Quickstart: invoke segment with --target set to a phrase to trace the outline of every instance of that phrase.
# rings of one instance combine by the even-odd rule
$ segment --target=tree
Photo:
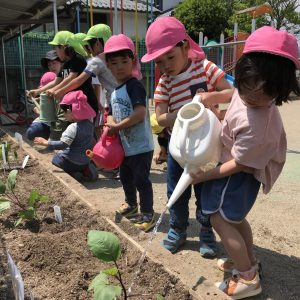
[[[283,28],[287,30],[296,34],[300,33],[300,13],[295,10],[300,7],[300,1],[298,0],[270,0],[268,1],[271,6],[273,10],[272,14],[271,15],[271,20],[275,22],[276,28],[279,29]]]
[[[277,29],[284,29],[288,31],[292,32],[296,34],[300,32],[300,13],[295,10],[300,7],[300,0],[268,0],[267,2],[271,5],[273,12],[270,14],[266,14],[257,18],[256,23],[258,28],[264,25],[271,25],[271,22],[273,22]],[[228,35],[232,35],[233,24],[237,22],[239,27],[239,31],[249,32],[250,34],[251,28],[251,22],[252,16],[244,14],[242,15],[237,15],[233,14],[229,20],[229,27],[227,31]],[[234,11],[237,11],[256,6],[260,5],[266,2],[265,0],[235,0],[233,7]]]
[[[219,40],[219,36],[228,26],[228,20],[232,13],[233,4],[233,0],[185,0],[175,9],[175,17],[179,19],[185,26],[189,35],[196,41],[198,41],[198,37],[200,30],[210,39],[215,39]]]

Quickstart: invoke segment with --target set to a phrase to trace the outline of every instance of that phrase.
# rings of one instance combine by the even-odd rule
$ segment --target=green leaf
[[[104,287],[98,287],[95,289],[94,290],[94,300],[114,300],[122,294],[122,288],[119,286],[111,285],[107,285]]]
[[[99,259],[107,262],[114,261],[115,261],[119,258],[121,253],[120,242],[117,236],[113,233],[104,231],[90,230],[88,233],[88,245],[94,256],[95,256]]]
[[[34,206],[40,195],[39,194],[36,190],[33,190],[33,192],[32,190],[28,199],[28,206],[30,207],[34,207]]]
[[[104,286],[108,284],[109,284],[107,277],[107,276],[104,272],[100,272],[92,281],[90,284],[88,289],[89,291],[93,289],[98,286]]]
[[[9,190],[13,190],[15,187],[16,183],[16,179],[18,171],[17,170],[13,170],[9,173],[7,181],[7,187]]]
[[[156,299],[157,300],[164,300],[165,299],[162,295],[158,294],[155,295]]]
[[[49,196],[45,195],[41,195],[39,200],[42,202],[47,202],[49,200]]]
[[[6,190],[6,186],[4,182],[2,181],[0,181],[0,194],[4,194]]]
[[[120,286],[110,285],[107,279],[107,275],[102,272],[96,276],[93,280],[89,286],[89,290],[93,289],[94,293],[94,300],[113,300],[120,296],[122,292],[122,288]]]
[[[118,269],[115,267],[101,271],[107,275],[116,276],[118,273]]]
[[[4,198],[0,198],[0,213],[1,213],[6,210],[10,208],[10,202],[9,200]]]
[[[30,221],[35,219],[36,215],[36,212],[34,208],[33,207],[29,207],[28,209],[21,211],[19,213],[20,218],[25,219]]]

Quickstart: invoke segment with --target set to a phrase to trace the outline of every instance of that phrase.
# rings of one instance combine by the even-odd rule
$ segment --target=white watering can
[[[205,108],[201,101],[200,95],[196,95],[193,99],[193,101],[183,106],[179,111],[173,129],[169,146],[169,152],[184,170],[167,204],[168,209],[172,206],[186,189],[192,182],[191,172],[194,172],[199,170],[206,171],[215,167],[219,162],[222,145],[221,147],[220,135],[222,126],[220,122],[213,112]]]

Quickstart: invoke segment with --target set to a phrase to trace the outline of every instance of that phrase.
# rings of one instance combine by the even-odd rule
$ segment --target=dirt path
[[[266,195],[260,194],[258,199],[248,218],[253,228],[257,254],[263,265],[263,295],[252,299],[300,299],[300,223],[299,219],[300,203],[300,140],[299,135],[300,129],[300,101],[295,101],[280,108],[287,133],[288,141],[287,161],[282,174],[270,194]],[[188,230],[188,241],[181,251],[173,255],[160,246],[160,241],[168,230],[168,224],[169,214],[166,215],[155,239],[149,250],[149,254],[175,273],[187,286],[195,292],[200,299],[226,299],[214,286],[214,282],[222,280],[224,275],[216,269],[216,260],[208,260],[201,258],[198,252],[199,242],[198,236],[199,226],[195,218],[194,197],[190,202],[190,226]],[[120,182],[110,178],[111,174],[99,174],[99,180],[95,183],[90,183],[83,186],[51,165],[50,160],[52,155],[39,153],[26,144],[25,147],[30,154],[38,158],[43,165],[57,176],[67,185],[103,214],[114,220],[114,212],[123,200],[123,193]],[[154,188],[155,202],[155,212],[160,213],[163,209],[166,198],[166,173],[163,165],[153,165],[151,176]],[[147,234],[136,232],[128,222],[121,222],[120,227],[129,234],[140,244],[145,247],[147,243]],[[219,242],[219,257],[224,256],[224,250]]]

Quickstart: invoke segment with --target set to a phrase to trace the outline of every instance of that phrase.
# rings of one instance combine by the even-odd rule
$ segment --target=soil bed
[[[35,300],[43,299],[92,299],[92,293],[87,291],[91,280],[101,271],[113,265],[103,263],[93,256],[87,246],[87,232],[92,229],[115,232],[114,228],[109,225],[100,215],[85,205],[53,176],[39,165],[37,161],[30,159],[30,166],[23,170],[19,170],[15,192],[24,203],[33,189],[49,197],[49,201],[41,205],[37,211],[38,215],[43,217],[42,222],[24,223],[15,228],[13,223],[18,219],[15,205],[8,211],[0,215],[0,299],[10,300],[14,299],[11,289],[11,282],[8,275],[6,251],[8,251],[16,263],[22,275],[25,284],[26,296],[29,300],[30,293]],[[192,299],[192,297],[184,286],[175,276],[171,275],[160,265],[146,260],[142,267],[142,271],[138,277],[134,287],[134,293],[139,295],[131,299],[156,299],[157,293],[168,299]],[[120,235],[122,254],[118,263],[125,286],[129,287],[135,271],[135,266],[142,253]],[[54,220],[53,205],[59,205],[62,213],[63,223],[59,224]],[[2,181],[7,175],[1,169],[0,178]],[[19,149],[19,156],[23,158],[26,154]]]

